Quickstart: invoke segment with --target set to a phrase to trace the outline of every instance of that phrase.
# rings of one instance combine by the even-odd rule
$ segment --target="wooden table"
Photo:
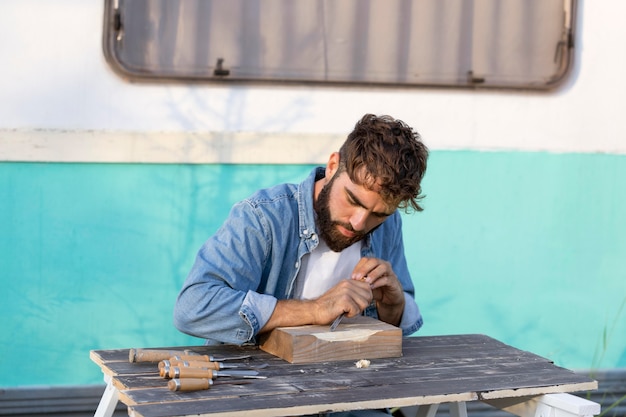
[[[103,370],[107,386],[95,416],[110,416],[119,400],[128,406],[130,416],[154,417],[181,416],[288,416],[347,410],[420,406],[419,415],[434,415],[440,403],[450,403],[454,415],[466,416],[465,401],[483,401],[521,416],[590,416],[600,413],[600,405],[565,393],[597,389],[596,381],[555,365],[548,359],[511,347],[485,335],[452,335],[446,336],[404,338],[401,358],[373,359],[369,367],[357,368],[354,361],[341,361],[312,364],[291,364],[251,346],[183,347],[163,349],[190,349],[198,353],[218,355],[250,354],[251,358],[237,361],[252,364],[268,363],[260,372],[268,379],[252,380],[246,385],[219,385],[203,391],[187,392],[172,392],[167,389],[167,381],[159,377],[156,363],[128,363],[129,349],[91,351],[90,357]]]

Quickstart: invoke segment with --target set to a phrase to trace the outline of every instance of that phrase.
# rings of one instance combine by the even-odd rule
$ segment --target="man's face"
[[[331,179],[327,182],[319,193],[314,205],[317,216],[317,223],[320,235],[331,250],[338,252],[361,240],[370,232],[384,222],[386,218],[394,212],[396,207],[391,207],[385,203],[378,193],[363,186],[353,183],[345,171],[340,173],[336,172]]]

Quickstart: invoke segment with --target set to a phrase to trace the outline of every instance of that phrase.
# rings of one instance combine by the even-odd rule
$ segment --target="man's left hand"
[[[376,258],[367,258],[365,257],[360,259],[353,271],[351,279],[366,281],[369,284],[372,290],[374,302],[376,302],[379,318],[381,320],[394,325],[399,325],[404,309],[405,301],[403,289],[389,262]]]

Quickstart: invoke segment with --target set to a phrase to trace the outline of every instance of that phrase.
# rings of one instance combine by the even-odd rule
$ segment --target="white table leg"
[[[420,405],[401,407],[400,408],[403,414],[407,416],[424,417],[435,417],[438,410],[439,404],[430,404],[426,405]]]
[[[451,417],[468,417],[466,403],[464,402],[455,402],[449,404]]]
[[[107,384],[105,390],[94,415],[94,417],[111,417],[113,414],[117,405],[119,397],[119,393],[117,389],[113,386],[112,381],[110,376],[105,375],[104,379]]]
[[[491,400],[483,400],[488,404],[521,417],[590,417],[600,413],[600,404],[569,394],[563,393],[547,394],[534,397],[529,397],[511,398]]]
[[[425,405],[406,407],[402,407],[402,410],[405,414],[410,413],[410,414],[415,413],[415,417],[435,417],[439,409],[439,404],[428,404],[430,405]],[[451,417],[468,417],[467,413],[466,402],[454,402],[449,404],[449,411]]]

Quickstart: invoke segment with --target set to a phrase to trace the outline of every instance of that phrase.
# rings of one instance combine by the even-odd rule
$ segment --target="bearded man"
[[[301,184],[283,184],[257,191],[254,195],[234,205],[224,224],[202,247],[177,299],[174,317],[176,327],[182,332],[207,339],[208,343],[241,344],[254,341],[257,335],[279,327],[330,323],[341,314],[351,317],[362,313],[402,328],[405,337],[421,328],[422,318],[414,298],[414,289],[405,258],[400,209],[421,211],[421,182],[426,169],[428,151],[417,133],[403,122],[390,117],[367,114],[358,122],[338,152],[332,152],[325,168],[317,167]]]

